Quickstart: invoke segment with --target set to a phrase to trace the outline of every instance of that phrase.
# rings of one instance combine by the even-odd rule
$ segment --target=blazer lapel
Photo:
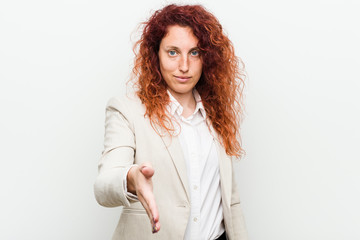
[[[170,135],[166,133],[161,136],[162,140],[166,147],[171,157],[178,174],[179,177],[181,181],[188,200],[190,202],[189,192],[188,185],[188,179],[187,174],[186,165],[181,146],[178,136],[168,136]]]
[[[230,208],[231,199],[232,183],[232,161],[230,157],[226,154],[225,150],[219,141],[219,137],[209,122],[210,130],[215,139],[215,143],[219,159],[220,178],[221,184],[222,198],[225,204]],[[188,200],[190,202],[187,172],[186,167],[185,161],[182,150],[180,142],[178,136],[169,136],[169,134],[162,132],[157,126],[157,130],[162,134],[161,138],[167,149],[170,155],[182,184]]]
[[[226,205],[230,208],[231,201],[232,187],[232,162],[231,158],[227,155],[225,150],[223,146],[221,144],[219,140],[219,137],[215,130],[213,129],[212,125],[208,120],[208,125],[212,134],[214,137],[219,160],[220,178],[221,185],[222,199]]]
[[[225,150],[220,143],[216,139],[216,144],[218,152],[219,160],[220,175],[221,187],[223,194],[223,199],[228,207],[230,207],[231,200],[232,182],[232,173],[231,162],[231,158],[228,157],[225,151]]]

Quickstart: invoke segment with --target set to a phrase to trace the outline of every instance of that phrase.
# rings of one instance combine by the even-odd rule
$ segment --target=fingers
[[[140,167],[140,172],[141,172],[143,176],[142,180],[139,179],[137,193],[139,199],[146,211],[150,220],[152,227],[152,232],[155,233],[159,231],[160,229],[159,214],[157,206],[153,192],[152,181],[151,179],[154,174],[154,170],[151,165],[150,163],[143,163]]]
[[[151,215],[152,219],[151,219],[152,224],[152,228],[153,232],[154,233],[158,232],[160,229],[159,215],[157,206],[155,200],[154,196],[152,195],[151,199],[148,203],[149,211]]]
[[[150,220],[151,226],[152,224],[152,230],[154,234],[160,230],[160,226],[158,209],[156,204],[154,195],[153,195],[152,191],[148,191],[144,190],[145,191],[140,191],[138,195],[140,201],[144,207]]]

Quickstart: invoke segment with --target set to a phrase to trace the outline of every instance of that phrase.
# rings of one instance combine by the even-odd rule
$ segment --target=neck
[[[184,94],[179,94],[170,90],[170,91],[173,96],[180,104],[183,108],[183,112],[182,115],[183,117],[187,117],[191,115],[195,110],[196,106],[196,102],[193,95],[192,91],[188,93]]]

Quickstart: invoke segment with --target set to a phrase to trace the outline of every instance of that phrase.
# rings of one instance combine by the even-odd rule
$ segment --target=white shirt
[[[213,240],[220,236],[225,231],[223,223],[223,211],[221,203],[220,175],[219,168],[219,161],[213,137],[206,123],[206,112],[201,101],[201,97],[195,89],[193,92],[196,103],[196,107],[194,113],[190,116],[186,118],[182,117],[183,108],[177,100],[168,91],[171,102],[169,106],[171,114],[180,125],[180,129],[179,140],[183,151],[186,164],[190,195],[190,199],[191,207],[190,216],[186,230],[184,240]]]
[[[177,100],[173,97],[169,91],[170,101],[168,108],[169,112],[179,124],[174,123],[174,127],[180,127],[179,139],[184,156],[187,169],[187,174],[189,186],[191,207],[189,219],[186,229],[184,240],[212,240],[218,238],[225,230],[223,222],[223,211],[221,203],[220,175],[219,168],[219,162],[214,140],[206,123],[206,113],[199,94],[194,88],[193,94],[196,101],[196,108],[193,114],[187,118],[182,117],[183,108]],[[129,198],[135,200],[136,196],[127,192]],[[126,176],[123,183],[126,189]]]

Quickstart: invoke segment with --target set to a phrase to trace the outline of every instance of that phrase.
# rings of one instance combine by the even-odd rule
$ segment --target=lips
[[[185,76],[174,76],[177,80],[177,81],[181,82],[185,82],[189,80],[191,77]]]

